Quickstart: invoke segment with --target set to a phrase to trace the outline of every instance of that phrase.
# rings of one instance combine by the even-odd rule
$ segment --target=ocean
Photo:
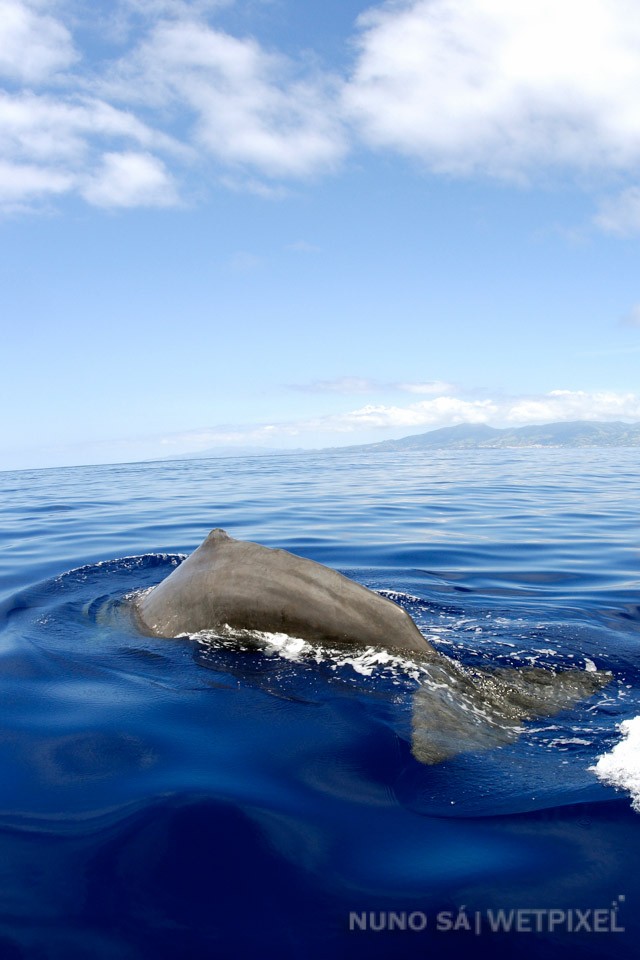
[[[639,452],[626,449],[533,449],[386,454],[363,452],[94,466],[0,473],[0,960],[151,960],[452,958],[630,958],[640,956],[640,811],[640,640],[640,522]],[[256,646],[209,635],[166,640],[141,635],[130,615],[128,599],[162,580],[214,528],[325,563],[403,605],[433,645],[466,669],[610,670],[607,685],[554,716],[524,720],[508,742],[464,750],[434,765],[416,759],[413,712],[426,683],[419,663],[371,650],[331,651],[275,635]]]

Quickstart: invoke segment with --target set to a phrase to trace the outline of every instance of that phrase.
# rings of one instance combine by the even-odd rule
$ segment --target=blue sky
[[[640,9],[628,0],[416,0],[377,4],[347,0],[109,0],[0,0],[0,262],[3,360],[1,469],[146,459],[209,449],[316,447],[374,441],[468,421],[504,426],[563,419],[640,420],[637,368],[640,357],[640,112]]]

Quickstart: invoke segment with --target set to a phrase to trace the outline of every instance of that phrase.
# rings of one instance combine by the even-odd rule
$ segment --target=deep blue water
[[[634,450],[495,451],[440,454],[304,456],[137,464],[0,474],[0,960],[102,958],[416,958],[441,957],[595,958],[640,956],[640,819],[627,792],[602,783],[589,768],[622,739],[617,724],[640,714],[640,521],[639,454]],[[237,537],[285,548],[334,567],[372,588],[391,592],[442,652],[474,667],[599,667],[613,672],[606,688],[557,716],[529,723],[517,741],[485,752],[463,753],[437,766],[424,766],[411,753],[411,708],[419,678],[401,663],[379,664],[321,651],[294,656],[287,649],[240,650],[226,642],[151,639],[137,633],[120,600],[159,581],[217,525]],[[545,930],[493,932],[486,926],[490,910],[518,911],[538,909]],[[349,930],[350,913],[379,925],[390,912],[413,919],[414,930]],[[615,922],[596,932],[593,910],[610,910],[616,903]],[[564,918],[550,934],[546,910],[562,910]]]

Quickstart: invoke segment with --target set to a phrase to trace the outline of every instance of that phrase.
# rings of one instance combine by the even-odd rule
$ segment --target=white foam
[[[618,728],[624,739],[614,746],[611,751],[599,757],[597,763],[589,769],[595,773],[602,781],[618,788],[626,790],[631,794],[633,810],[640,813],[640,716],[620,723]]]
[[[263,633],[257,635],[266,645],[267,652],[277,652],[286,659],[294,660],[299,658],[304,654],[310,653],[312,649],[311,645],[304,639],[290,636],[284,633]]]
[[[408,677],[415,680],[428,675],[428,670],[426,665],[380,648],[370,647],[355,652],[345,653],[341,650],[313,644],[301,638],[294,637],[284,633],[277,633],[235,629],[226,624],[214,631],[205,630],[190,634],[181,634],[180,637],[190,637],[206,648],[226,638],[239,642],[245,642],[251,648],[259,647],[269,655],[281,656],[285,659],[303,661],[310,658],[318,663],[325,662],[334,670],[344,667],[348,667],[361,676],[381,675],[404,679]]]
[[[427,604],[424,599],[408,593],[400,591],[377,589],[372,592],[374,592],[384,597],[395,601],[400,600],[406,600],[418,603]]]
[[[225,624],[215,631],[205,630],[192,634],[183,634],[179,636],[189,636],[195,639],[204,646],[208,646],[222,638],[227,638],[241,642],[246,641],[252,646],[260,646],[269,654],[276,653],[286,659],[295,660],[313,652],[313,646],[303,639],[280,632],[271,632],[237,629],[232,628],[229,624]]]
[[[154,585],[146,588],[132,590],[125,594],[124,594],[123,598],[125,601],[132,602],[139,601],[150,594],[155,588]]]
[[[414,661],[376,647],[368,647],[359,654],[351,655],[334,655],[332,669],[348,665],[358,674],[368,676],[384,672],[386,673],[406,675],[415,680],[422,674],[426,673],[426,668]]]
[[[98,561],[92,564],[88,564],[73,568],[60,576],[66,576],[89,570],[96,568],[108,567],[117,564],[127,564],[133,561],[137,564],[150,558],[151,556],[155,560],[168,561],[170,565],[176,567],[186,558],[187,554],[176,554],[158,553],[156,554],[146,554],[132,555]]]

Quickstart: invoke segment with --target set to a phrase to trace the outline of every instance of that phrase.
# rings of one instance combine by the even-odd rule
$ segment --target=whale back
[[[266,632],[280,632],[328,646],[380,646],[390,649],[435,655],[435,651],[422,635],[409,615],[398,605],[324,565],[279,549],[271,549],[256,543],[236,540],[220,529],[214,529],[196,550],[161,583],[137,602],[136,609],[142,628],[154,635],[169,637],[209,630],[233,629]]]

